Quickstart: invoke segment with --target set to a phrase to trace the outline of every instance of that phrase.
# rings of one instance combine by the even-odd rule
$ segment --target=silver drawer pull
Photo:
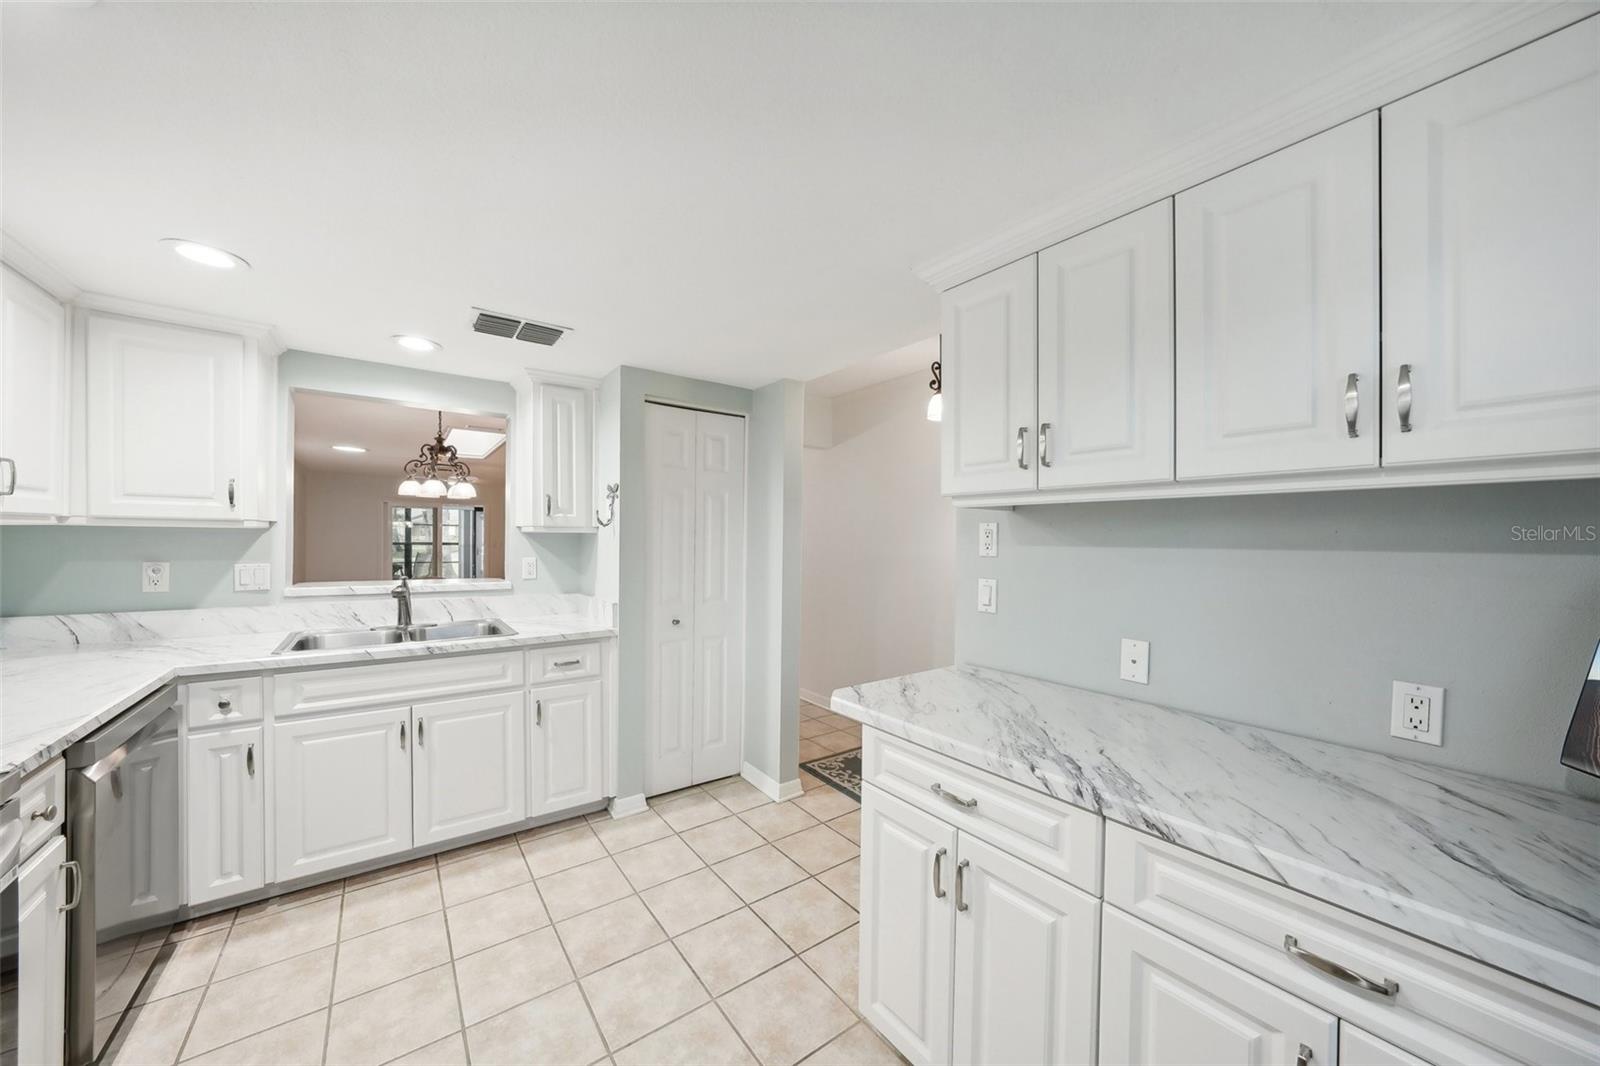
[[[1041,468],[1048,468],[1052,465],[1049,456],[1049,436],[1053,424],[1049,422],[1042,422],[1039,427],[1038,444],[1038,460]]]
[[[30,815],[30,821],[44,819],[42,820],[53,821],[56,817],[58,813],[58,809],[57,805],[52,803],[38,810],[33,811]]]
[[[81,902],[83,890],[83,875],[80,863],[76,860],[69,860],[61,864],[61,870],[72,875],[72,890],[69,900],[57,906],[60,912],[68,912],[77,908]]]
[[[1396,408],[1401,433],[1412,432],[1411,415],[1413,399],[1413,390],[1410,364],[1401,364],[1397,373],[1396,396]]]
[[[1018,427],[1016,442],[1016,462],[1019,469],[1024,470],[1030,469],[1025,457],[1026,451],[1026,442],[1028,431],[1027,427]]]
[[[965,881],[965,873],[970,864],[969,860],[963,859],[957,863],[955,882],[956,909],[963,912],[969,909],[964,897]]]
[[[563,660],[554,662],[553,667],[560,668],[572,667],[581,665],[581,659],[571,659],[569,660]]]
[[[246,758],[246,767],[248,776],[255,777],[254,744],[247,745]]]
[[[1344,414],[1349,438],[1359,438],[1358,424],[1359,406],[1359,375],[1355,373],[1349,373],[1346,379],[1344,401]]]
[[[1299,1046],[1296,1060],[1296,1066],[1310,1066],[1313,1060],[1313,1049],[1307,1044],[1301,1043]]]
[[[217,701],[217,706],[220,711],[224,713],[230,712],[232,708],[231,698],[226,697],[220,697]]]
[[[947,853],[947,848],[941,847],[935,853],[932,869],[933,892],[936,899],[946,898],[947,893],[942,886],[942,868],[943,860]]]
[[[957,806],[970,810],[976,808],[978,800],[974,799],[964,799],[943,789],[940,783],[935,783],[930,786],[930,790],[939,797]]]
[[[1296,936],[1285,935],[1283,944],[1286,952],[1293,957],[1332,977],[1366,991],[1388,998],[1395,997],[1399,987],[1397,982],[1391,979],[1375,982],[1333,961],[1299,947]]]

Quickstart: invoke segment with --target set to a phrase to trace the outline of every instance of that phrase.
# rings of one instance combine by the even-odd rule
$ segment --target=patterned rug
[[[800,764],[802,769],[842,793],[859,802],[861,797],[862,750],[858,748]]]

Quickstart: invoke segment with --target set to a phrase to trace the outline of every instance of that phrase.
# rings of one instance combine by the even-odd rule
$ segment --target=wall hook
[[[597,509],[595,513],[596,522],[599,527],[609,527],[615,520],[616,503],[620,490],[620,483],[611,483],[606,486],[606,494],[608,502],[608,517],[602,520]]]

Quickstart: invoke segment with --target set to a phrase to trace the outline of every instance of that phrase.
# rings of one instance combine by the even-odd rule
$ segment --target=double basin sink
[[[499,620],[488,619],[359,629],[308,631],[292,633],[274,650],[274,654],[367,647],[407,643],[480,638],[517,635],[515,630]]]

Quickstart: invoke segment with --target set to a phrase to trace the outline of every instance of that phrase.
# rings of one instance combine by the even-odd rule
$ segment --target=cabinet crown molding
[[[286,350],[272,326],[253,322],[97,293],[83,293],[73,302],[76,307],[85,310],[150,320],[167,324],[239,335],[256,341],[256,354],[273,359]]]
[[[985,239],[953,249],[915,266],[915,275],[940,292],[1367,112],[1599,12],[1600,3],[1565,0],[1548,4],[1469,4],[1444,11],[1427,23],[1390,34],[1329,73],[1250,112],[1214,126],[1165,153],[1056,202]]]

